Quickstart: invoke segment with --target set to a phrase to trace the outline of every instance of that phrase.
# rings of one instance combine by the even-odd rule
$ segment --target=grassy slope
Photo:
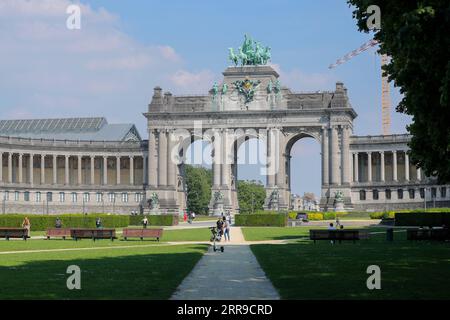
[[[0,299],[168,299],[179,284],[195,265],[207,249],[207,245],[188,245],[186,246],[155,246],[143,248],[138,246],[134,248],[110,250],[90,250],[67,252],[8,254],[0,256],[0,282],[2,286],[0,293]],[[67,289],[66,284],[67,277],[66,270],[69,265],[78,265],[82,271],[81,282],[82,290],[71,291]]]
[[[385,242],[385,234],[371,236],[371,240],[362,241],[356,244],[348,243],[331,246],[329,242],[325,241],[314,244],[308,240],[300,240],[295,243],[286,245],[252,245],[251,248],[266,273],[280,293],[283,299],[450,299],[450,278],[448,274],[450,267],[450,245],[442,243],[421,243],[409,242],[405,240],[405,233],[395,233],[395,240],[392,244]],[[367,290],[366,283],[368,276],[365,271],[369,265],[377,265],[381,267],[382,290]]]

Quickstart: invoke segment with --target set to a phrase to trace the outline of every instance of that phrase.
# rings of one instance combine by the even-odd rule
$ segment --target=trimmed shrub
[[[32,231],[44,231],[49,228],[53,228],[55,225],[55,221],[58,216],[61,219],[63,227],[72,228],[95,228],[95,221],[99,216],[102,221],[102,226],[106,228],[117,228],[129,226],[129,216],[123,215],[91,214],[87,215],[81,214],[45,215],[40,215],[8,214],[0,215],[0,227],[21,227],[24,218],[28,217],[30,221]]]
[[[284,227],[287,225],[287,218],[288,218],[287,214],[275,214],[266,213],[262,214],[240,214],[235,216],[235,226],[263,226]]]
[[[316,212],[318,213],[307,213],[308,220],[313,221],[324,220],[324,214],[320,212]]]
[[[179,216],[177,215],[148,215],[147,217],[149,221],[149,225],[152,226],[171,226],[178,225],[179,221]],[[137,226],[142,224],[142,221],[144,217],[144,215],[139,215],[135,216],[129,216],[129,225]]]
[[[323,215],[323,219],[326,220],[335,220],[336,218],[336,213],[334,212],[324,212]]]
[[[447,209],[447,212],[399,212],[395,214],[395,226],[438,226],[446,225],[450,226],[450,210]]]
[[[394,211],[390,211],[386,212],[371,212],[370,214],[370,218],[373,219],[394,219],[396,214]]]

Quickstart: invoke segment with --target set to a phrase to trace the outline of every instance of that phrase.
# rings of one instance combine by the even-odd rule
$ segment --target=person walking
[[[144,219],[142,220],[143,228],[146,229],[148,225],[149,222],[147,216],[144,216]]]
[[[223,225],[224,235],[225,241],[230,241],[230,224],[228,220],[227,221],[227,217],[223,217]]]
[[[220,217],[219,217],[216,223],[217,231],[218,234],[221,238],[223,234],[223,222],[224,222],[222,218]]]
[[[96,228],[98,229],[102,227],[102,223],[100,218],[97,218],[96,221]]]
[[[30,238],[31,234],[31,224],[29,219],[27,218],[29,217],[25,217],[22,224],[22,227],[27,230],[27,237]]]
[[[57,216],[55,223],[55,228],[60,229],[62,226],[62,222],[60,218],[58,217]]]
[[[331,230],[336,230],[336,227],[334,227],[333,223],[330,223],[328,229],[328,230],[333,231]],[[333,246],[335,242],[334,240],[330,240],[330,242]]]

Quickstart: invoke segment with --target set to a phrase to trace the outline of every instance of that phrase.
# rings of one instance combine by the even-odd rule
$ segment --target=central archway
[[[313,211],[317,210],[322,193],[321,188],[323,180],[321,166],[322,166],[321,159],[322,155],[321,151],[320,140],[311,134],[305,133],[300,133],[290,138],[286,146],[286,180],[287,190],[289,197],[290,210],[299,211]]]

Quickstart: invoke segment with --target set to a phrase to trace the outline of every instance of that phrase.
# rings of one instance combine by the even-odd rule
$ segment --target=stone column
[[[331,184],[334,185],[338,185],[339,183],[339,174],[340,176],[339,167],[339,158],[338,153],[339,149],[338,140],[338,131],[336,126],[335,126],[331,128],[331,163],[332,163],[331,170]]]
[[[30,180],[29,178],[30,185],[33,185],[34,183],[34,154],[30,154],[29,163],[29,174]]]
[[[130,162],[130,167],[129,174],[130,182],[129,180],[130,185],[134,185],[134,156],[129,156]],[[144,163],[144,168],[145,166],[145,158],[143,159]]]
[[[359,182],[359,153],[357,152],[355,152],[354,157],[355,155],[354,164],[354,180],[355,182]]]
[[[57,183],[57,155],[53,155],[53,184],[56,185]]]
[[[116,184],[119,185],[121,184],[121,158],[120,156],[116,156]]]
[[[157,169],[158,163],[158,157],[159,159],[158,151],[156,147],[156,138],[154,130],[149,130],[149,141],[148,162],[148,183],[150,187],[155,188],[157,187],[158,183],[158,173],[157,175],[158,167]]]
[[[326,128],[322,128],[322,185],[328,185],[330,181],[329,180],[329,133],[328,128],[324,127]]]
[[[41,184],[45,184],[45,155],[41,155]]]
[[[69,169],[69,157],[71,156],[65,155],[65,185],[69,185],[70,184]]]
[[[13,155],[10,151],[8,154],[8,182],[11,183],[13,182],[12,165],[12,155]]]
[[[421,169],[419,168],[417,168],[417,180],[420,181],[422,180],[421,171]]]
[[[349,147],[350,133],[350,129],[349,127],[345,127],[343,128],[342,149],[342,173],[343,171],[342,179],[343,179],[342,183],[345,184],[349,184],[350,182],[350,162],[349,158],[350,154]]]
[[[368,182],[372,182],[372,152],[367,152],[368,160]]]
[[[158,159],[158,185],[163,187],[167,186],[167,134],[166,130],[160,130],[159,133]]]
[[[81,185],[82,183],[82,156],[80,155],[78,155],[78,185]]]
[[[222,139],[222,175],[221,182],[223,186],[230,186],[230,164],[229,157],[228,136],[228,130],[224,130],[223,132]]]
[[[108,167],[107,169],[108,161],[108,156],[103,156],[103,185],[107,185],[108,183]]]
[[[90,184],[93,185],[95,184],[95,156],[90,156]]]
[[[393,181],[398,181],[397,174],[397,151],[393,151]]]
[[[18,181],[20,184],[23,183],[23,155],[24,154],[20,153],[18,159],[18,176]]]
[[[384,182],[385,180],[385,155],[384,151],[381,151],[380,154],[380,165],[381,181]]]
[[[273,132],[270,128],[267,132],[267,186],[272,189],[275,185],[275,176],[276,166],[275,162],[276,162],[274,154],[276,147],[276,142],[275,137]]]
[[[409,158],[409,154],[405,151],[405,180],[408,181],[410,180],[410,176],[409,172],[410,166]]]
[[[167,135],[167,152],[166,150],[167,156],[167,185],[171,187],[171,188],[175,188],[176,186],[176,164],[175,159],[172,159],[172,150],[174,146],[173,136],[173,132],[168,130]]]
[[[143,157],[143,180],[144,184],[148,185],[149,181],[148,180],[148,173],[149,159],[148,155],[144,154]]]
[[[278,188],[284,188],[286,179],[286,158],[284,146],[284,139],[283,133],[279,131],[280,132],[277,132],[279,148],[278,153],[278,171],[276,177],[276,184]],[[281,198],[281,193],[280,195],[280,200]]]
[[[213,150],[213,185],[215,187],[219,187],[221,184],[221,164],[220,166],[221,159],[221,139],[219,131],[214,133]]]

